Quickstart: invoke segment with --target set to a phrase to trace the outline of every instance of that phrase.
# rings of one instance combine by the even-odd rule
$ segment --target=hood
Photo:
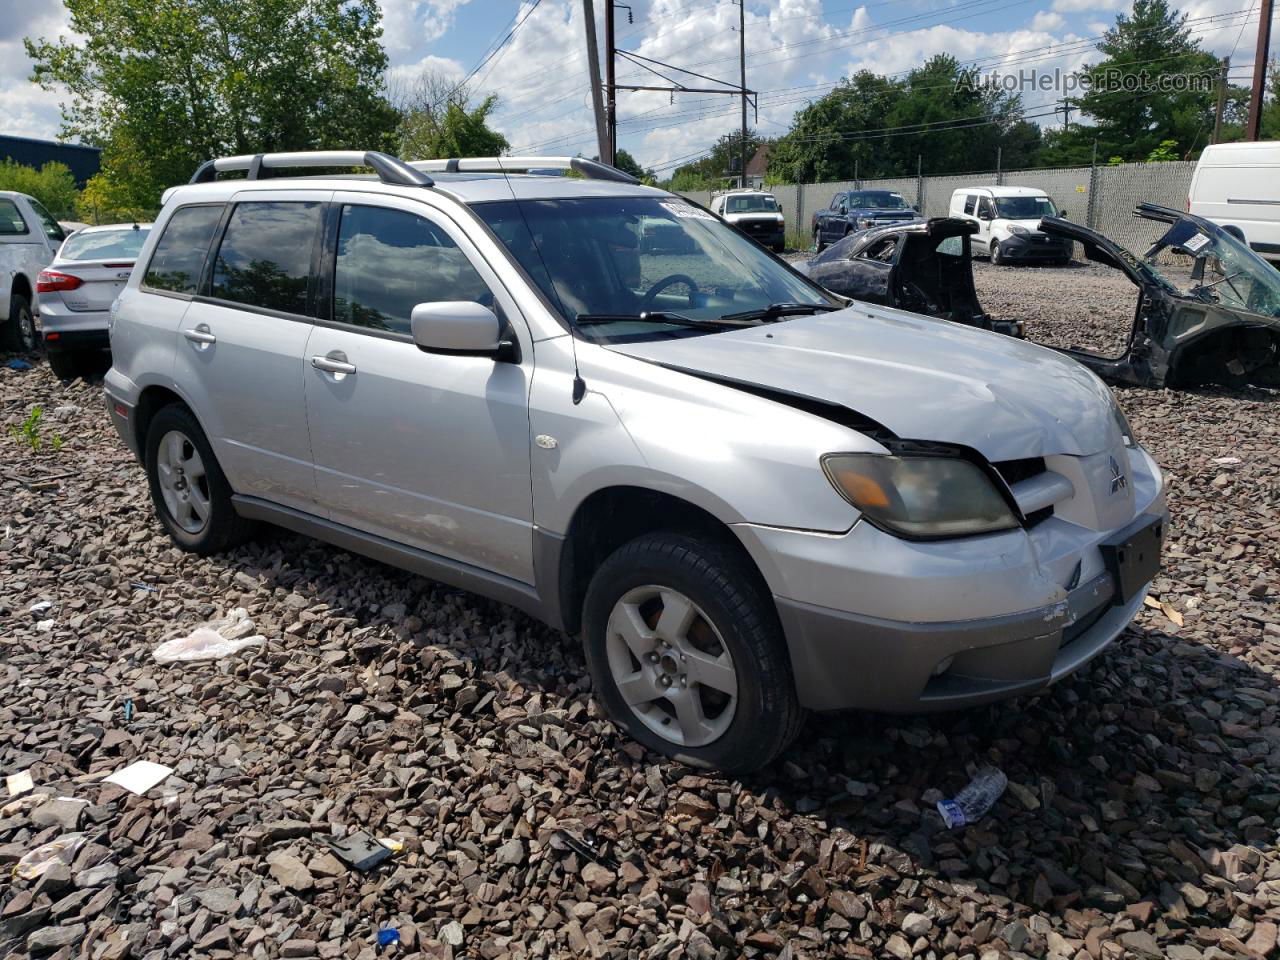
[[[683,371],[763,387],[842,406],[886,426],[901,438],[967,445],[994,462],[1053,454],[1090,455],[1112,447],[1120,441],[1109,390],[1080,363],[1051,350],[1009,337],[910,313],[860,304],[847,310],[724,333],[673,340],[609,345],[614,351]]]

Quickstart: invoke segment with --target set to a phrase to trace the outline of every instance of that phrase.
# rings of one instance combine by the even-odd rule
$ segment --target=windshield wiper
[[[843,307],[827,304],[809,304],[797,302],[782,302],[771,304],[764,308],[723,315],[719,320],[723,322],[733,322],[754,321],[767,322],[774,321],[784,316],[836,311]]]
[[[666,311],[647,311],[639,314],[579,314],[575,319],[576,324],[587,325],[623,322],[652,322],[696,329],[723,330],[732,325],[719,321],[693,319],[678,313]]]

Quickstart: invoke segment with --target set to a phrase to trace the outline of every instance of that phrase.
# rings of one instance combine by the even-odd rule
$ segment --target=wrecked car
[[[989,318],[978,300],[973,279],[970,238],[978,229],[971,220],[947,217],[874,227],[849,234],[806,263],[795,265],[797,269],[830,291],[844,297],[905,310],[1019,337],[1023,336],[1023,322]]]
[[[1087,260],[1121,270],[1138,288],[1138,301],[1125,352],[1114,358],[1079,348],[1058,348],[1112,383],[1152,386],[1240,385],[1280,386],[1280,274],[1232,232],[1200,217],[1156,205],[1140,203],[1134,215],[1170,226],[1142,258],[1098,232],[1060,218],[1044,218],[1038,228],[1046,234],[1082,244]],[[1026,326],[1020,318],[991,318],[981,306],[974,290],[970,247],[974,224],[957,218],[938,218],[928,221],[874,228],[853,234],[796,268],[837,295],[1021,337]]]
[[[1146,203],[1137,205],[1134,215],[1170,226],[1140,259],[1126,248],[1095,231],[1055,217],[1042,220],[1040,230],[1081,243],[1087,259],[1122,271],[1139,288],[1134,322],[1124,354],[1113,359],[1079,349],[1063,350],[1110,382],[1151,386],[1244,385],[1280,387],[1280,273],[1233,233],[1201,217]],[[1178,255],[1183,261],[1161,262],[1164,254]]]
[[[582,641],[594,695],[612,718],[645,746],[685,762],[743,773],[771,762],[801,730],[805,709],[910,712],[975,705],[1038,691],[1074,672],[1110,646],[1140,608],[1157,568],[1166,516],[1162,477],[1100,379],[1062,354],[1015,339],[832,296],[709,211],[584,158],[491,158],[405,162],[378,152],[331,151],[219,158],[169,195],[115,309],[105,406],[118,432],[143,463],[157,517],[179,549],[215,554],[254,534],[254,521],[281,526],[510,604]],[[282,168],[371,167],[376,178],[285,176]],[[546,177],[521,172],[560,164],[583,177]]]

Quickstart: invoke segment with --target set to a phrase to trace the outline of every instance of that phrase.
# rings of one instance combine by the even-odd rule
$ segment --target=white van
[[[969,220],[977,224],[978,229],[971,239],[974,254],[989,253],[993,265],[1017,261],[1047,261],[1065,264],[1070,261],[1073,247],[1071,241],[1042,233],[1038,228],[1042,217],[1065,217],[1045,191],[1035,187],[994,186],[959,188],[953,192],[949,212],[950,217]]]
[[[1273,261],[1280,261],[1280,140],[1209,145],[1202,152],[1192,179],[1188,197],[1188,212],[1208,219],[1244,238],[1256,253]]]

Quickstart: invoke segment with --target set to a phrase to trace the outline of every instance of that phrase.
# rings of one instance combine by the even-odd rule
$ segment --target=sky
[[[749,124],[765,137],[785,134],[794,113],[858,69],[893,75],[910,70],[935,53],[946,52],[981,69],[1071,71],[1099,58],[1093,45],[1130,0],[849,0],[745,0],[747,87],[760,91],[758,121],[749,113]],[[587,66],[582,0],[380,0],[392,85],[407,84],[426,70],[461,79],[475,72],[468,86],[479,97],[496,94],[500,101],[490,124],[506,136],[515,154],[596,154]],[[617,47],[737,85],[739,9],[736,0],[630,0],[629,9],[617,4]],[[624,92],[619,94],[619,146],[662,175],[740,125],[740,101],[734,97],[690,93]],[[65,36],[68,18],[61,0],[0,0],[0,134],[56,139],[60,127],[59,94],[33,85],[21,38]],[[1246,85],[1256,41],[1258,0],[1175,0],[1205,50],[1232,57],[1232,81]],[[1051,110],[1060,93],[1034,92],[1024,95],[1024,106],[1044,126],[1060,122]],[[616,69],[619,83],[670,85],[621,56]],[[662,71],[689,86],[712,86],[700,78]],[[595,0],[599,39],[603,46],[603,1]]]

